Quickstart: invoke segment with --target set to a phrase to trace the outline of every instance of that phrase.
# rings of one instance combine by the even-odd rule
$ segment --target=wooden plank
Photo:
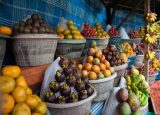
[[[149,61],[145,56],[144,65],[145,69],[144,67],[145,76],[148,83],[149,81]],[[149,11],[150,13],[150,0],[145,0],[144,7],[144,12],[145,16]],[[145,46],[145,55],[146,53],[147,52],[149,51],[149,45],[146,41]],[[148,23],[145,19],[145,26],[149,25],[148,24]],[[147,30],[145,30],[146,32],[147,34]]]
[[[132,8],[132,9],[121,22],[117,27],[116,29],[118,30],[128,18],[133,12],[134,14],[134,10],[135,12],[137,8],[142,4],[144,0],[140,0],[135,7]]]

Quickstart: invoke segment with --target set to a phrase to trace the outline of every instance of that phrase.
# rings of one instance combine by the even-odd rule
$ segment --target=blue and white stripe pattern
[[[92,103],[91,112],[95,115],[100,115],[103,109],[105,101],[100,101],[102,102]]]

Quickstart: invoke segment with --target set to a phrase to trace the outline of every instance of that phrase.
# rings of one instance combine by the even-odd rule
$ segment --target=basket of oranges
[[[117,74],[114,70],[114,68],[110,67],[110,63],[106,60],[104,55],[103,55],[101,50],[100,50],[96,45],[89,48],[86,56],[85,57],[83,66],[82,71],[83,76],[85,76],[89,78],[89,82],[93,85],[97,92],[97,96],[96,97],[93,101],[97,102],[100,101],[106,100],[109,97],[110,91],[111,90],[113,89],[114,79],[117,75]]]

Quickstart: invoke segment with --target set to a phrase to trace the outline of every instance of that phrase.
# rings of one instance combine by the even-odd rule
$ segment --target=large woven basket
[[[109,38],[99,39],[101,38],[86,38],[87,42],[86,43],[85,49],[88,49],[90,46],[91,41],[94,41],[92,40],[96,41],[97,45],[98,48],[101,49],[101,50],[106,48],[108,44]]]
[[[50,63],[54,60],[54,56],[57,45],[57,41],[58,37],[55,35],[37,34],[24,34],[22,35],[18,35],[14,37],[13,38],[13,53],[14,53],[17,65],[18,65],[22,67],[33,66],[37,66],[45,64],[49,64]]]
[[[92,101],[96,102],[103,101],[103,100],[107,100],[110,94],[110,91],[113,89],[114,85],[113,87],[114,81],[114,79],[117,75],[117,73],[113,74],[112,76],[105,78],[97,80],[89,80],[89,82],[93,85],[97,92],[97,94],[96,98]]]
[[[86,40],[59,40],[58,43],[56,53],[56,57],[62,56],[66,56],[68,58],[76,58],[81,56],[84,48],[85,46]]]
[[[114,80],[114,86],[118,86],[119,82],[122,76],[123,77],[125,75],[127,67],[128,67],[128,64],[126,63],[124,64],[119,66],[113,67],[115,71],[117,74],[117,76]]]
[[[94,90],[94,93],[89,97],[88,98],[81,101],[76,102],[72,103],[62,104],[58,104],[46,103],[49,110],[51,114],[52,115],[89,115],[91,107],[91,104],[93,99],[97,94],[96,90]]]
[[[3,59],[5,54],[6,48],[6,38],[8,38],[8,36],[0,35],[0,68],[1,70]]]

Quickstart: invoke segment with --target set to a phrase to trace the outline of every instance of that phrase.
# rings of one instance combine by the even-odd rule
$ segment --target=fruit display
[[[137,96],[133,93],[129,93],[127,89],[123,88],[120,88],[118,92],[117,93],[117,99],[119,102],[119,104],[117,108],[120,114],[121,115],[136,115],[136,113],[140,113],[137,115],[142,115],[141,111],[139,110],[140,106],[139,100],[138,100]]]
[[[45,103],[41,101],[41,99],[36,95],[32,94],[32,90],[28,87],[26,82],[23,76],[21,76],[21,69],[17,66],[7,66],[3,68],[2,69],[2,75],[0,78],[0,89],[2,92],[3,93],[1,97],[2,97],[3,102],[2,104],[3,112],[5,115],[9,114],[16,115],[24,115],[38,114],[45,115],[47,110],[47,107]]]
[[[99,50],[96,46],[96,42],[94,41],[93,40],[90,44],[90,48],[88,50],[86,58],[88,58],[85,61],[85,65],[84,63],[82,72],[83,76],[86,76],[91,80],[101,79],[107,77],[112,76],[110,75],[114,74],[114,70],[111,66],[110,68],[110,63],[105,59],[105,55],[103,55],[101,50]]]
[[[83,35],[81,33],[77,28],[73,22],[74,21],[68,20],[66,24],[67,25],[67,29],[63,29],[62,27],[58,26],[56,30],[57,33],[61,39],[69,39],[80,40],[84,39]]]
[[[125,52],[126,52],[127,56],[135,56],[136,54],[137,53],[133,51],[132,47],[128,42],[124,42],[122,45]]]
[[[153,68],[150,64],[149,69],[149,75],[153,75],[157,74],[157,71],[153,69]],[[140,73],[144,74],[144,67],[143,65],[140,69]]]
[[[47,23],[39,14],[32,14],[30,18],[29,17],[26,21],[22,21],[18,23],[15,23],[13,26],[13,34],[23,34],[21,33],[26,34],[31,34],[29,33],[38,34],[45,34],[43,33],[50,34],[55,34],[55,32],[52,26]]]
[[[101,25],[97,22],[95,23],[93,28],[96,33],[97,37],[100,38],[109,38],[109,34],[108,36],[107,32],[105,32]]]
[[[145,37],[145,28],[144,27],[140,27],[139,32],[140,37],[143,38]]]
[[[96,33],[91,26],[87,23],[85,23],[84,26],[84,28],[81,33],[84,37],[92,38],[96,37]]]
[[[59,60],[59,64],[61,68],[62,69],[57,70],[55,75],[54,77],[55,79],[49,83],[49,86],[50,90],[45,92],[44,95],[44,99],[46,102],[58,104],[67,103],[72,103],[80,101],[85,99],[92,95],[94,92],[93,86],[90,85],[87,77],[83,76],[82,72],[74,61],[67,59],[69,58],[61,57],[60,62]]]
[[[157,14],[150,12],[148,14],[147,12],[146,20],[149,22],[154,22],[157,18]]]
[[[6,26],[0,26],[0,34],[5,35],[11,35],[12,33],[12,29]]]
[[[127,82],[127,88],[130,94],[131,94],[128,99],[128,101],[131,107],[131,109],[135,111],[136,110],[139,108],[139,104],[141,107],[146,105],[148,103],[149,93],[149,86],[145,79],[144,75],[140,74],[140,72],[134,67],[132,67],[130,71],[131,71],[131,74],[126,76],[125,78]]]
[[[105,47],[107,48],[103,50],[103,54],[105,55],[106,61],[107,59],[110,63],[111,67],[113,67],[121,65],[125,63],[123,59],[122,59],[120,54],[118,50],[115,45],[112,44],[110,45],[107,47]]]
[[[151,63],[153,64],[151,64],[153,69],[156,71],[160,70],[160,63],[158,59],[156,58],[154,58]]]
[[[113,27],[111,27],[108,32],[108,33],[110,37],[114,37],[119,36],[119,34],[117,30]]]
[[[129,37],[132,39],[140,38],[140,35],[138,31],[134,30],[133,30],[129,33]]]

